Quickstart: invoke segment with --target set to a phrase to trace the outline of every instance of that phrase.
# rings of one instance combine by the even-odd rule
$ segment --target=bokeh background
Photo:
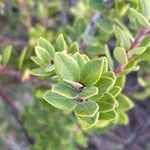
[[[136,8],[136,1],[106,0],[100,0],[99,3],[93,3],[88,0],[4,0],[0,0],[0,53],[12,46],[11,58],[6,66],[0,64],[0,150],[28,150],[32,149],[39,150],[70,150],[74,149],[103,150],[150,150],[150,102],[149,98],[150,94],[150,74],[149,63],[140,63],[142,69],[138,72],[133,72],[127,76],[126,86],[123,92],[134,100],[135,106],[129,113],[129,125],[119,125],[110,129],[107,131],[99,129],[91,131],[88,133],[81,133],[74,125],[75,120],[69,117],[67,119],[58,111],[54,108],[49,109],[46,103],[42,101],[41,94],[50,84],[47,84],[48,81],[40,80],[34,77],[28,78],[28,69],[34,67],[34,65],[30,58],[34,53],[34,48],[37,38],[41,36],[53,43],[57,36],[62,33],[68,43],[75,41],[79,43],[81,51],[85,53],[90,57],[103,56],[105,43],[109,45],[111,53],[116,44],[112,27],[114,18],[119,18],[130,28],[133,33],[136,33],[136,27],[129,20],[127,13],[127,8],[132,7]]]

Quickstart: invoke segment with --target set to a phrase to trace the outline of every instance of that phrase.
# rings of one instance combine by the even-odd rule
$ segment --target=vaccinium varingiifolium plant
[[[68,46],[62,34],[59,35],[55,42],[54,46],[45,39],[41,37],[37,40],[37,45],[35,48],[35,52],[36,56],[30,57],[39,67],[31,71],[31,74],[38,76],[46,76],[50,77],[53,84],[52,89],[46,92],[43,97],[48,103],[57,108],[66,111],[72,112],[76,116],[80,123],[84,128],[97,127],[104,127],[110,124],[114,124],[121,123],[125,124],[128,123],[128,117],[126,112],[133,107],[133,102],[126,96],[121,92],[124,86],[125,78],[126,74],[134,70],[139,70],[137,64],[140,59],[140,55],[144,53],[147,49],[149,45],[141,46],[133,42],[133,37],[132,35],[126,26],[117,20],[116,21],[117,25],[114,25],[114,31],[117,41],[117,46],[114,50],[114,56],[118,62],[120,70],[115,72],[113,69],[114,65],[107,44],[106,47],[106,57],[95,58],[91,59],[86,55],[80,53],[79,47],[77,41]],[[143,33],[149,31],[150,25],[146,18],[137,12],[133,9],[130,9],[131,13],[140,25],[143,26]]]

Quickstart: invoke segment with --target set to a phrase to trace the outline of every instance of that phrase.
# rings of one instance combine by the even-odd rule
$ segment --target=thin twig
[[[4,65],[0,65],[0,73],[2,73],[10,76],[19,80],[19,81],[23,81],[22,78],[23,73],[17,70],[16,70]],[[30,75],[24,82],[25,82],[37,85],[44,86],[51,88],[51,83],[48,83],[48,82],[44,80],[40,80],[37,78]]]

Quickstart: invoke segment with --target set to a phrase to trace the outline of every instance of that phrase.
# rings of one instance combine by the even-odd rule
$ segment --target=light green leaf
[[[42,61],[39,57],[33,56],[31,58],[33,62],[39,66],[43,66],[47,64],[44,62],[43,63],[43,59]]]
[[[70,52],[73,54],[79,51],[79,46],[77,42],[75,42],[71,44],[69,51]]]
[[[116,81],[116,76],[114,72],[112,71],[108,71],[104,73],[103,72],[103,76],[109,77],[110,78],[115,81]]]
[[[122,111],[118,112],[120,113],[117,112],[118,115],[117,122],[124,125],[127,125],[129,121],[128,115],[124,112]]]
[[[84,85],[89,86],[94,85],[99,79],[101,75],[103,68],[104,60],[102,57],[101,59],[97,59],[91,60],[85,64],[82,68],[81,73],[81,81]]]
[[[54,65],[50,64],[46,64],[48,65],[45,65],[45,72],[51,72],[55,69]]]
[[[55,53],[55,49],[54,48],[50,43],[49,41],[42,37],[38,38],[37,42],[38,46],[42,47],[47,50],[48,53],[50,54],[51,58],[54,58]]]
[[[81,37],[81,34],[82,36],[84,32],[86,27],[86,19],[81,17],[79,17],[75,20],[74,24],[74,28],[73,26],[75,36],[77,37]]]
[[[83,54],[82,55],[84,58],[86,62],[90,61],[90,59],[87,55]]]
[[[107,45],[105,45],[105,51],[108,62],[108,63],[110,70],[112,70],[113,72],[114,68],[114,64],[110,53],[109,49]]]
[[[63,35],[61,34],[57,37],[56,42],[56,50],[59,51],[65,51],[69,48],[68,47],[65,40]]]
[[[119,106],[117,109],[121,110],[125,110],[126,111],[132,108],[133,108],[134,104],[128,97],[122,94],[119,94],[116,98],[117,102],[118,100]]]
[[[110,121],[118,119],[117,118],[117,114],[115,110],[112,110],[108,112],[102,112],[99,114],[99,118],[100,122],[102,120]]]
[[[51,59],[51,57],[47,50],[39,46],[36,46],[35,48],[35,52],[38,58],[41,59],[42,62],[45,63],[49,63]]]
[[[53,86],[52,91],[54,91],[54,92],[59,94],[63,96],[68,98],[73,99],[77,98],[77,94],[75,93],[74,89],[71,85],[67,85],[63,83],[59,83],[61,84],[57,84]]]
[[[94,0],[90,0],[88,1],[90,6],[91,7],[96,10],[100,11],[100,12],[105,10],[107,5],[103,2],[105,1]]]
[[[119,26],[128,36],[131,40],[133,40],[133,36],[129,30],[120,20],[116,19],[115,20],[115,21]]]
[[[79,68],[77,62],[70,56],[61,52],[57,52],[55,55],[54,62],[56,71],[59,77],[59,78],[63,79],[74,80],[74,81],[79,80],[80,76],[79,75]]]
[[[78,104],[76,108],[74,110],[75,114],[82,117],[93,117],[95,115],[99,108],[96,102],[90,101],[85,101],[83,102]]]
[[[114,109],[116,105],[116,101],[114,97],[110,94],[108,93],[104,93],[104,94],[97,102],[99,106],[99,111],[102,112],[106,112],[110,111]]]
[[[150,28],[150,24],[148,20],[142,15],[132,8],[130,8],[130,10],[131,14],[135,17],[138,23],[142,26],[148,28]]]
[[[45,72],[45,67],[40,67],[35,69],[34,69],[30,71],[30,74],[36,76],[49,76],[51,74],[47,72]]]
[[[48,103],[55,107],[59,109],[67,110],[71,110],[75,108],[77,106],[77,102],[73,99],[70,99],[59,94],[55,93],[51,91],[49,91],[45,93],[43,97]]]
[[[120,28],[121,27],[115,26],[113,28],[115,36],[116,36],[117,41],[117,45],[125,49],[128,49],[129,48],[131,44],[130,37],[129,38],[128,34],[125,34],[127,33]]]
[[[84,86],[78,82],[73,81],[65,79],[63,79],[64,83],[66,83],[76,88],[80,88]]]
[[[98,94],[92,97],[91,99],[94,100],[98,100],[102,95],[103,97],[104,92],[108,92],[113,86],[115,82],[114,80],[109,77],[105,76],[102,76],[96,84],[95,86],[98,87]]]
[[[134,55],[139,55],[146,51],[147,47],[146,46],[144,47],[138,47],[133,49],[128,52],[128,56],[131,57]]]
[[[78,120],[79,118],[80,123],[83,128],[90,128],[94,126],[97,122],[99,117],[99,112],[98,112],[92,117],[85,117],[77,116]]]
[[[102,73],[104,73],[108,71],[108,61],[106,57],[104,57],[104,64]]]
[[[139,2],[139,7],[140,13],[144,16],[149,20],[150,20],[150,10],[149,12],[150,8],[150,0],[138,0]]]
[[[18,67],[20,69],[22,69],[23,63],[28,49],[26,48],[24,48],[21,53],[20,58],[19,56]]]
[[[2,55],[0,53],[0,65],[2,61]]]
[[[97,94],[98,94],[98,88],[93,86],[89,87],[85,87],[79,94],[79,98],[83,99],[87,99]]]
[[[2,56],[2,62],[4,65],[8,64],[9,61],[11,56],[12,50],[12,46],[7,46],[4,50]]]
[[[127,55],[124,49],[120,47],[116,47],[114,50],[114,56],[119,63],[123,65],[125,65],[129,62],[128,61]]]
[[[115,97],[121,92],[121,88],[119,86],[115,86],[108,92]]]
[[[138,56],[139,58],[140,59],[144,61],[150,61],[150,54],[149,56],[150,52],[150,48],[148,48],[145,52]]]
[[[82,68],[85,64],[87,62],[84,57],[84,56],[77,52],[77,53],[74,54],[73,57],[77,62],[79,67]]]
[[[111,34],[113,31],[113,21],[108,19],[105,17],[104,18],[100,18],[98,21],[97,25],[100,29],[101,30],[105,32],[106,33]]]
[[[117,86],[121,88],[122,90],[125,84],[126,80],[126,79],[124,75],[121,75],[119,76],[118,77],[116,80],[115,86]]]

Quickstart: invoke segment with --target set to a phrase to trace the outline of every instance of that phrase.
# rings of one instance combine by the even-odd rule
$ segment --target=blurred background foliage
[[[69,45],[75,40],[79,43],[81,52],[86,54],[91,58],[105,55],[105,45],[107,42],[111,55],[116,44],[115,36],[113,33],[113,25],[119,23],[114,20],[116,19],[125,24],[129,29],[134,37],[139,28],[135,20],[129,14],[129,8],[132,7],[150,20],[150,0],[61,0],[36,0],[32,1],[28,0],[0,0],[0,62],[2,56],[7,58],[2,64],[7,67],[0,66],[0,91],[1,95],[0,102],[0,149],[21,150],[35,149],[36,150],[55,150],[63,149],[67,150],[80,149],[101,150],[132,149],[146,150],[150,149],[150,119],[149,117],[150,109],[148,100],[150,95],[150,79],[149,62],[144,62],[140,63],[141,69],[137,72],[133,72],[128,75],[124,92],[132,98],[135,103],[135,108],[129,112],[130,121],[128,126],[120,125],[108,131],[97,129],[90,130],[88,133],[82,130],[74,117],[52,107],[47,107],[47,103],[41,100],[42,94],[50,85],[50,78],[46,81],[40,80],[33,77],[29,78],[28,73],[29,68],[33,68],[35,64],[31,61],[30,57],[34,55],[34,47],[38,38],[42,36],[52,43],[61,32]],[[149,42],[150,37],[147,35],[145,42]],[[7,99],[5,103],[5,98]]]

